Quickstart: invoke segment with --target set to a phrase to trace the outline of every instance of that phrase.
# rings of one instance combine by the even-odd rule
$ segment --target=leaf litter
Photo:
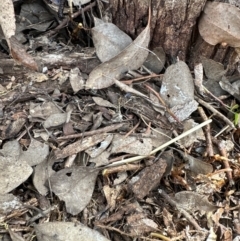
[[[151,14],[149,10],[149,17],[148,24],[146,27],[133,42],[116,56],[96,67],[90,74],[88,79],[86,83],[86,89],[99,89],[106,88],[114,84],[114,79],[119,80],[124,74],[130,70],[135,70],[139,68],[143,64],[146,59],[148,55],[148,46],[150,39],[150,20]]]
[[[122,238],[155,240],[154,234],[166,240],[175,239],[192,239],[203,240],[228,235],[230,241],[240,233],[235,225],[238,220],[238,191],[239,167],[235,149],[239,143],[239,128],[232,123],[239,123],[239,107],[237,102],[239,93],[239,73],[229,77],[229,70],[221,64],[205,57],[200,58],[200,65],[194,69],[195,77],[186,63],[176,60],[172,65],[162,47],[148,51],[150,36],[150,12],[147,26],[133,42],[112,23],[101,23],[92,29],[93,37],[97,28],[98,33],[93,40],[98,57],[105,63],[100,64],[84,43],[87,39],[78,39],[83,45],[83,52],[78,52],[73,43],[75,35],[68,36],[66,44],[52,39],[44,38],[44,33],[60,26],[44,7],[51,4],[44,0],[44,5],[25,3],[19,15],[28,19],[17,24],[17,28],[14,38],[10,40],[12,55],[18,63],[33,69],[44,70],[40,74],[21,67],[22,79],[12,67],[11,77],[3,73],[10,73],[5,67],[1,66],[5,82],[1,83],[1,121],[0,125],[1,147],[0,151],[1,175],[0,220],[10,226],[0,230],[13,240],[117,240],[118,235]],[[89,35],[90,31],[87,21],[82,29],[77,29],[74,20],[85,7],[74,13],[69,20],[68,32]],[[40,8],[44,13],[45,23],[36,21],[36,14]],[[226,123],[234,130],[233,134],[220,129]],[[105,41],[114,43],[113,48],[117,52],[111,53],[109,44],[101,45]],[[235,228],[229,231],[225,222],[226,217]],[[26,44],[26,30],[32,34],[32,39]],[[231,103],[221,97],[227,93],[231,96]],[[125,36],[119,47],[115,45],[120,36]],[[213,125],[209,127],[212,120],[208,120],[211,113],[215,114]],[[205,106],[205,117],[200,109],[199,105]],[[215,107],[224,107],[223,115]],[[230,41],[229,32],[222,39]],[[74,5],[80,6],[79,1],[74,1]],[[200,23],[206,20],[203,14]],[[205,14],[209,11],[207,2]],[[0,19],[0,26],[6,28]],[[10,37],[13,28],[9,27]],[[28,47],[26,53],[23,43]],[[31,236],[34,231],[37,237]],[[29,23],[35,21],[33,27]]]

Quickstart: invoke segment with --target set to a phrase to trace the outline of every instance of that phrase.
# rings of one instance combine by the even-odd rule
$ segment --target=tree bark
[[[191,67],[197,62],[199,62],[199,56],[201,55],[213,59],[226,65],[230,64],[234,64],[236,56],[233,48],[228,47],[224,47],[220,45],[212,46],[206,43],[199,34],[197,26],[197,22],[205,5],[207,0],[152,0],[151,3],[152,14],[151,19],[151,36],[150,49],[157,47],[163,47],[169,61],[173,60],[177,58],[184,61],[187,61]],[[134,0],[130,1],[126,0],[110,0],[110,10],[113,22],[121,29],[135,39],[147,24],[149,1],[147,0]],[[227,1],[221,0],[223,2]]]

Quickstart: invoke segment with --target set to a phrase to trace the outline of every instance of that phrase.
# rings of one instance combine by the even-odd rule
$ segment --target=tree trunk
[[[187,61],[192,68],[195,62],[199,62],[199,56],[201,55],[213,59],[226,65],[231,64],[235,61],[236,56],[233,48],[228,47],[224,47],[220,45],[212,46],[205,42],[198,33],[197,22],[205,5],[206,0],[152,0],[151,5],[152,12],[151,21],[151,36],[150,49],[161,46],[164,50],[167,56],[169,61],[178,57],[180,60]],[[128,34],[134,39],[144,28],[147,25],[149,0],[134,0],[130,1],[126,0],[110,0],[110,11],[112,15],[112,20],[117,26]]]

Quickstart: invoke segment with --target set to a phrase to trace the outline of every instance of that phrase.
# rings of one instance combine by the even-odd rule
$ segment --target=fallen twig
[[[115,130],[118,129],[123,126],[124,123],[118,123],[120,124],[116,124],[102,128],[92,131],[90,131],[82,133],[75,134],[64,136],[57,138],[57,140],[65,140],[74,138],[78,138],[83,137],[90,136],[103,133],[107,133]]]
[[[58,26],[54,29],[49,31],[47,34],[49,37],[55,34],[60,30],[61,30],[61,29],[66,27],[70,19],[71,18],[68,17],[64,18]],[[76,18],[78,16],[84,12],[90,9],[95,6],[96,6],[96,2],[94,2],[92,3],[87,6],[83,8],[79,9],[80,10],[72,14],[72,19]]]
[[[229,164],[229,163],[226,150],[224,146],[223,141],[220,141],[214,138],[213,137],[213,142],[217,145],[220,153],[223,158],[221,159],[223,163],[225,169],[229,169],[230,170],[226,172],[227,174],[228,179],[229,181],[229,185],[232,186],[234,185],[234,183],[232,175],[232,170]]]
[[[225,122],[233,129],[235,130],[236,129],[233,123],[226,117],[218,111],[212,106],[195,95],[195,97],[194,98],[202,105],[211,111],[216,115],[219,117]]]
[[[179,120],[174,114],[167,106],[161,97],[159,93],[158,93],[152,88],[148,85],[146,84],[144,84],[144,86],[154,93],[160,102],[166,109],[166,110],[176,121],[182,125],[182,124]]]
[[[207,145],[207,149],[206,151],[208,156],[210,156],[210,157],[214,155],[213,147],[212,145],[211,134],[210,130],[210,126],[209,124],[204,127],[203,126],[203,130],[205,135]],[[204,121],[208,120],[208,118],[205,113],[202,107],[198,107],[198,111],[201,116],[203,120]]]

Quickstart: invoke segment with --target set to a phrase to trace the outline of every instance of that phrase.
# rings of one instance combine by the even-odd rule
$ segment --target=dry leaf
[[[21,184],[31,175],[33,170],[32,169],[24,160],[20,162],[18,158],[20,154],[20,146],[18,142],[16,141],[11,141],[4,144],[3,148],[0,152],[0,159],[1,157],[0,166],[0,194],[4,194],[7,193],[11,191]]]
[[[164,67],[166,60],[166,55],[162,47],[156,47],[156,48],[151,51],[153,52],[150,52],[145,62],[144,61],[144,66],[145,66],[152,71],[157,74],[161,72]]]
[[[227,3],[213,2],[207,1],[204,10],[203,14],[199,22],[199,30],[200,34],[205,41],[211,45],[215,45],[219,43],[228,43],[232,47],[240,47],[240,27],[239,23],[240,19],[240,9],[234,6]]]
[[[84,87],[85,82],[83,77],[78,67],[71,69],[70,72],[69,76],[70,82],[70,83],[74,92],[75,93],[76,93],[80,90],[85,88]]]
[[[179,208],[183,208],[189,211],[194,212],[198,210],[206,212],[211,212],[216,210],[217,208],[218,207],[212,204],[208,201],[208,197],[204,195],[199,194],[195,192],[189,191],[182,191],[175,194],[175,200],[177,201],[177,205]]]
[[[67,212],[73,215],[76,215],[82,211],[88,204],[90,202],[95,185],[95,183],[99,170],[95,169],[91,169],[86,167],[74,167],[72,168],[67,168],[59,171],[54,174],[50,177],[50,181],[52,190],[61,200],[65,201]]]
[[[15,23],[15,18],[13,2],[12,0],[3,0],[5,1],[1,1],[0,14],[0,26],[1,26],[5,37],[8,42],[8,39],[12,37],[15,33],[16,28]]]
[[[194,142],[198,142],[198,140],[205,140],[205,137],[202,129],[200,129],[195,132],[190,134],[183,138],[179,140],[179,144],[187,148],[188,147],[190,147]],[[187,131],[200,124],[196,123],[193,119],[188,119],[183,122],[183,132]]]
[[[28,151],[22,151],[20,157],[19,156],[19,161],[25,161],[31,166],[37,165],[46,159],[49,153],[49,145],[46,144],[31,138],[31,142],[27,150]]]
[[[10,235],[12,241],[25,241],[25,239],[18,234],[18,233],[13,231],[10,227],[8,227],[8,231]]]
[[[186,163],[186,168],[193,172],[193,173],[198,174],[205,174],[205,175],[213,172],[213,168],[211,164],[205,162],[193,157],[194,156],[189,155],[186,153],[177,149],[173,148],[174,150],[178,151],[178,152],[182,157],[187,164]]]
[[[115,108],[117,107],[108,101],[100,97],[92,97],[93,100],[97,105],[105,107]]]
[[[193,111],[197,110],[198,103],[194,99],[194,84],[192,76],[189,68],[185,62],[181,61],[168,67],[164,75],[160,92],[161,95],[166,104],[170,107],[171,112],[181,121],[187,119]],[[168,118],[171,123],[177,121],[170,115]]]
[[[18,197],[17,197],[12,194],[3,194],[5,195],[0,195],[0,218],[1,218],[10,213],[23,207],[23,206]]]
[[[98,146],[94,146],[90,148],[85,151],[91,158],[95,158],[100,155],[100,154],[106,150],[106,149],[110,144],[113,138],[113,134],[109,134],[105,139],[105,140],[100,143],[100,147],[98,143]]]
[[[146,49],[148,46],[150,38],[150,20],[148,20],[148,24],[142,32],[131,44],[120,53],[116,56],[110,60],[103,63],[95,68],[90,74],[88,79],[86,83],[86,89],[99,89],[106,88],[114,84],[114,80],[119,80],[124,74],[130,70],[134,70],[139,68],[144,62],[148,55],[148,50]],[[150,13],[149,16],[150,18]]]
[[[87,227],[80,223],[62,222],[45,222],[34,226],[35,232],[36,230],[37,239],[43,241],[63,241],[61,240],[70,241],[111,241],[100,234],[100,233]]]
[[[52,168],[53,164],[54,165],[55,160],[54,158],[45,159],[45,160],[39,164],[34,168],[33,181],[34,186],[40,194],[44,196],[47,195],[47,194],[49,190],[45,185],[48,181],[50,176],[54,174],[55,172]]]
[[[112,146],[111,153],[118,153],[122,152],[139,155],[149,155],[149,154],[152,150],[152,143],[151,138],[141,138],[141,139],[135,136],[131,136],[125,137],[124,136],[119,134],[115,134],[112,142]]]
[[[30,108],[29,112],[32,118],[40,118],[45,119],[51,115],[53,114],[62,113],[61,111],[54,102],[50,102],[36,103],[30,102]]]
[[[44,122],[43,124],[44,128],[57,127],[63,125],[67,120],[68,114],[66,113],[56,113],[58,114],[53,114],[48,117]]]
[[[10,44],[11,54],[14,59],[18,62],[19,62],[26,67],[36,71],[38,70],[38,66],[34,59],[33,60],[32,56],[27,53],[20,42],[13,36],[9,39]]]
[[[132,43],[132,39],[115,25],[111,23],[105,23],[101,20],[97,18],[94,18],[95,26],[91,31],[92,33],[92,38],[94,45],[96,49],[96,53],[101,62],[105,62],[111,59],[117,55],[130,44]]]
[[[227,70],[228,69],[224,70],[224,65],[211,59],[209,59],[203,56],[201,56],[201,60],[203,65],[204,72],[207,78],[210,79],[218,81],[222,78],[222,76],[226,74]]]

